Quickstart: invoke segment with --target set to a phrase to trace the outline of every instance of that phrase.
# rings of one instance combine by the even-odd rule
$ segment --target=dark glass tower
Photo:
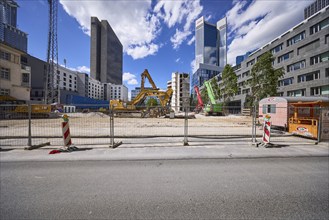
[[[123,51],[123,47],[120,41],[113,30],[109,24],[106,20],[99,21],[97,17],[91,17],[91,51],[90,53],[91,77],[98,80],[103,83],[112,83],[118,85],[122,85],[122,71]]]

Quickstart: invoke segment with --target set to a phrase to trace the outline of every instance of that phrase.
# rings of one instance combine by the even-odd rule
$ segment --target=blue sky
[[[162,1],[138,0],[59,0],[58,21],[58,39],[59,63],[64,64],[63,60],[67,59],[67,67],[89,73],[90,63],[90,17],[94,16],[108,21],[116,33],[124,47],[123,68],[123,75],[124,83],[130,90],[140,85],[140,75],[146,67],[149,71],[153,79],[158,87],[165,89],[166,83],[171,77],[173,71],[192,73],[194,66],[194,25],[197,18],[204,16],[208,22],[214,23],[227,15],[228,23],[228,63],[235,64],[235,57],[262,46],[291,28],[303,20],[303,9],[314,0],[259,0],[255,1],[199,0],[168,0]],[[28,34],[28,52],[32,55],[41,59],[46,60],[48,20],[48,7],[47,0],[17,0],[19,5],[18,14],[18,25],[20,29]]]

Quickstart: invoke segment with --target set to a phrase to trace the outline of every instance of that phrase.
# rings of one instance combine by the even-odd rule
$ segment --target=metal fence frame
[[[109,117],[109,135],[99,137],[104,138],[109,138],[109,147],[112,148],[118,147],[123,142],[115,142],[115,138],[119,138],[115,134],[115,126],[114,121],[116,120],[114,116],[115,112],[113,109],[109,109],[108,113]],[[195,137],[189,133],[189,119],[188,115],[190,111],[194,107],[190,106],[183,107],[184,113],[183,142],[183,146],[189,146],[189,137]],[[257,144],[257,126],[259,125],[258,120],[258,116],[257,112],[258,110],[257,106],[253,106],[251,113],[252,126],[251,127],[251,144]],[[32,117],[31,112],[32,107],[31,103],[28,103],[28,111],[27,138],[26,136],[27,142],[27,146],[32,147],[33,145],[34,138],[39,138],[32,135],[33,126],[32,123]],[[320,108],[320,115],[321,117],[318,124],[318,139],[314,143],[319,143],[322,141],[321,136],[321,132],[323,128],[322,121],[322,112],[328,109]],[[0,136],[0,139],[8,139],[13,137]],[[153,137],[161,137],[157,135]],[[23,136],[19,138],[24,138]],[[47,138],[49,137],[44,137]]]

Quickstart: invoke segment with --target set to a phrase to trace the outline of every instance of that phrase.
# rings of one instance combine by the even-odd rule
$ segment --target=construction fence
[[[254,108],[246,109],[242,111],[240,107],[232,106],[224,108],[222,114],[211,114],[207,117],[202,111],[196,114],[193,110],[196,106],[183,107],[172,107],[176,112],[158,107],[151,107],[146,110],[138,110],[125,112],[112,110],[96,105],[78,105],[65,107],[65,113],[59,110],[42,112],[32,105],[0,105],[0,146],[31,146],[49,142],[51,146],[63,146],[62,122],[64,114],[68,115],[69,119],[70,132],[74,145],[104,145],[108,146],[120,141],[129,144],[137,143],[142,145],[153,143],[181,143],[185,145],[196,143],[201,145],[210,140],[216,143],[253,143],[262,141],[263,135],[264,116],[270,116],[271,127],[271,141],[282,144],[288,144],[299,142],[318,142],[328,140],[329,130],[329,109],[316,107],[295,109],[287,108],[270,108],[265,111]]]

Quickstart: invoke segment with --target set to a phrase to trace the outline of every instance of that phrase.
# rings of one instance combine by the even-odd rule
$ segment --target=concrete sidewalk
[[[97,160],[138,160],[195,159],[210,159],[249,158],[300,157],[329,157],[329,146],[328,142],[322,142],[316,145],[314,141],[309,141],[297,142],[292,139],[291,141],[287,140],[281,143],[277,140],[274,147],[270,148],[257,147],[250,142],[250,139],[230,140],[224,140],[204,139],[204,140],[189,138],[189,146],[183,146],[182,138],[178,139],[171,138],[162,140],[152,141],[151,139],[149,143],[145,143],[145,140],[135,141],[126,141],[117,148],[113,149],[109,148],[108,145],[76,145],[80,151],[66,152],[50,155],[49,152],[57,147],[53,146],[49,146],[30,151],[19,148],[2,147],[0,154],[0,162],[21,161],[64,161]]]

